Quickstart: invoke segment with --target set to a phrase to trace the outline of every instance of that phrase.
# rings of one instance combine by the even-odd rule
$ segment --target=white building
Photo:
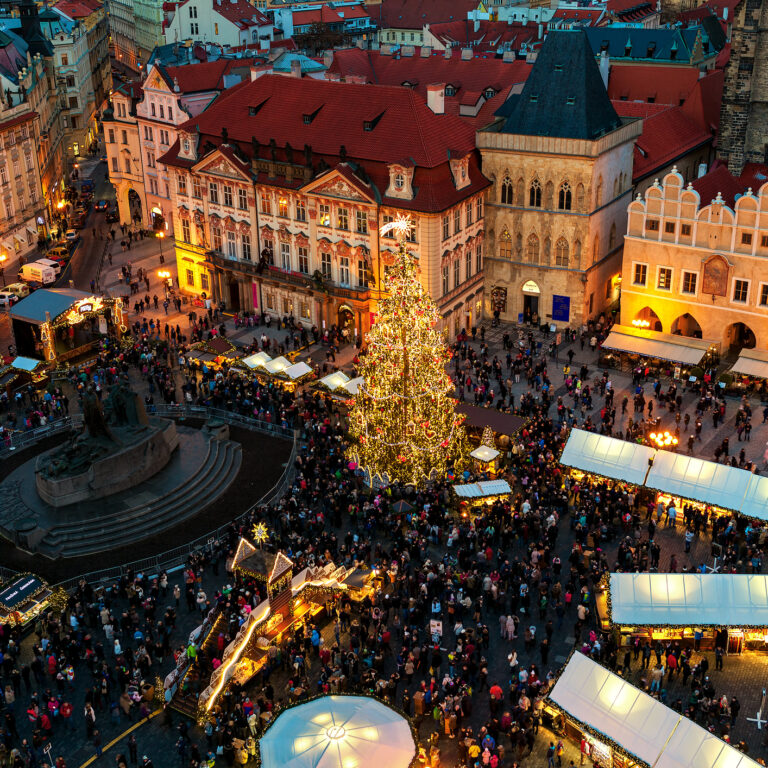
[[[268,50],[274,35],[274,28],[270,20],[259,10],[245,0],[186,0],[182,2],[172,3],[173,9],[165,12],[164,34],[167,44],[189,39],[204,42],[212,42],[231,46],[256,45],[262,50]]]

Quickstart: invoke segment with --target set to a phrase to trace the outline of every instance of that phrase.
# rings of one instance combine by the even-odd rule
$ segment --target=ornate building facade
[[[179,141],[161,160],[170,170],[179,279],[182,289],[194,294],[206,293],[233,310],[262,311],[276,317],[291,317],[309,327],[339,325],[353,334],[365,333],[375,319],[377,303],[383,292],[383,275],[397,247],[393,236],[380,236],[380,227],[400,215],[411,215],[410,246],[419,259],[421,281],[442,310],[442,325],[452,336],[476,321],[482,295],[484,195],[488,182],[481,172],[472,129],[455,117],[441,113],[438,99],[432,109],[407,88],[350,84],[268,75],[222,95],[208,110],[179,128]]]
[[[768,274],[764,268],[768,252],[768,183],[756,191],[750,188],[733,203],[719,195],[712,201],[702,200],[691,184],[685,186],[683,177],[674,170],[629,205],[622,271],[621,324],[630,326],[636,321],[646,321],[651,330],[706,339],[720,343],[723,353],[732,347],[768,348]]]

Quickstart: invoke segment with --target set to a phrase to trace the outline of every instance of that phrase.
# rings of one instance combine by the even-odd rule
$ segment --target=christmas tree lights
[[[454,385],[445,370],[451,356],[441,332],[437,330],[438,310],[419,282],[414,258],[406,249],[404,240],[410,221],[405,219],[388,225],[396,230],[400,241],[393,265],[385,277],[387,297],[380,302],[378,319],[367,338],[367,354],[361,358],[360,374],[363,378],[349,416],[350,447],[347,454],[373,477],[396,483],[420,485],[427,480],[443,477],[449,467],[460,468],[468,451],[462,415],[455,413]]]

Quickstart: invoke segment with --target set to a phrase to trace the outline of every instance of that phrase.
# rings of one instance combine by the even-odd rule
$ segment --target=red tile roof
[[[424,25],[466,19],[467,13],[476,9],[478,5],[478,0],[381,0],[378,16],[373,6],[371,15],[375,18],[380,18],[382,28],[417,29],[422,29]]]
[[[611,66],[607,89],[610,98],[626,101],[638,101],[645,102],[652,96],[656,103],[678,106],[687,99],[698,82],[700,74],[697,67],[675,66],[668,67],[635,65]]]
[[[181,93],[190,93],[224,90],[224,76],[233,72],[233,70],[241,68],[246,71],[250,68],[251,64],[262,61],[257,57],[238,59],[219,59],[215,61],[190,64],[162,68],[166,74],[171,85],[177,80]]]
[[[34,111],[30,111],[0,123],[0,131],[6,130],[20,124],[33,120],[38,117],[38,113]]]
[[[388,164],[402,157],[415,166],[413,183],[415,197],[413,201],[383,200],[387,204],[423,211],[439,212],[489,185],[480,170],[473,128],[452,115],[435,115],[412,89],[398,87],[336,83],[308,78],[299,79],[276,75],[266,75],[225,92],[204,112],[180,127],[193,133],[199,125],[201,150],[207,143],[220,144],[222,129],[226,127],[230,144],[250,158],[253,154],[252,138],[260,143],[260,157],[269,157],[269,141],[275,138],[277,160],[286,160],[285,144],[293,146],[294,158],[306,145],[311,146],[314,165],[322,161],[331,169],[347,158],[362,168],[382,197],[389,184]],[[470,154],[470,173],[471,185],[456,191],[448,159]],[[178,159],[178,142],[160,161],[167,164],[189,167],[191,163]],[[263,173],[262,183],[285,185],[285,177],[269,178]],[[364,121],[374,121],[373,130],[364,131]],[[302,184],[295,179],[289,186],[297,187]],[[313,116],[308,124],[305,115]]]
[[[322,23],[327,24],[342,23],[343,19],[336,10],[324,5],[319,8],[311,10],[293,11],[293,26],[301,26]]]
[[[670,105],[636,101],[612,100],[614,108],[619,116],[624,117],[645,119],[659,113],[670,109]]]
[[[650,0],[608,0],[606,8],[609,15],[622,22],[637,21],[657,13],[655,3],[651,3]]]
[[[99,10],[104,6],[97,0],[61,0],[53,6],[53,7],[72,19],[86,18],[92,13]]]
[[[703,128],[716,133],[719,131],[720,111],[724,81],[724,74],[722,70],[715,69],[702,78],[698,79],[691,93],[683,106],[683,111]]]
[[[553,22],[558,20],[571,21],[587,21],[589,26],[595,26],[604,14],[603,8],[558,8],[555,12],[552,18]]]
[[[429,31],[438,40],[447,45],[467,47],[472,46],[475,51],[496,51],[500,45],[504,44],[511,50],[520,50],[522,44],[535,41],[538,37],[538,25],[532,23],[527,25],[518,23],[508,24],[504,22],[484,21],[474,22],[465,18],[462,20],[431,24]]]
[[[735,196],[743,193],[748,185],[744,185],[740,179],[732,175],[723,162],[716,159],[708,173],[692,182],[693,188],[699,193],[701,206],[709,205],[711,201],[715,199],[719,192],[728,205],[733,206]]]
[[[213,10],[221,16],[233,23],[241,29],[245,29],[257,26],[266,26],[271,24],[270,20],[258,9],[245,0],[213,0]]]

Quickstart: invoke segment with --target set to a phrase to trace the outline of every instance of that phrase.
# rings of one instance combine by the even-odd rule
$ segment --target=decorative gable
[[[246,180],[250,181],[249,177],[236,167],[234,163],[217,150],[210,154],[194,167],[192,170],[198,173],[205,173],[240,180]]]
[[[450,158],[450,166],[456,189],[459,190],[471,184],[469,171],[470,155],[468,154],[463,157],[456,159]]]
[[[272,584],[292,569],[293,563],[288,557],[281,552],[278,552],[275,559],[272,571],[268,579],[268,583]]]
[[[389,174],[389,185],[385,194],[386,197],[407,200],[412,200],[414,196],[412,183],[413,181],[414,169],[413,165],[399,164],[391,164],[388,166]]]
[[[376,202],[374,190],[353,173],[352,169],[346,164],[339,164],[337,167],[305,186],[302,191],[313,196],[337,198],[363,204]]]
[[[178,158],[186,160],[195,161],[198,159],[197,152],[197,145],[200,138],[195,134],[182,131],[179,131],[179,149]]]

